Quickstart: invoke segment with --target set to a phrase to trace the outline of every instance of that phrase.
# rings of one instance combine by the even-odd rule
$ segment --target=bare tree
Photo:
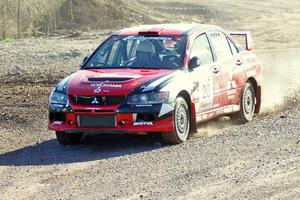
[[[73,0],[70,0],[70,12],[71,18],[71,22],[74,23],[74,19],[73,8]]]
[[[53,12],[55,12],[53,16],[54,30],[55,33],[57,30],[57,20],[56,11]]]
[[[17,19],[18,33],[18,37],[21,38],[21,34],[20,23],[20,12],[21,0],[18,0],[18,4]]]
[[[6,8],[5,4],[5,0],[3,0],[1,1],[2,7],[2,38],[4,39],[6,36],[6,29],[5,16],[5,12]]]

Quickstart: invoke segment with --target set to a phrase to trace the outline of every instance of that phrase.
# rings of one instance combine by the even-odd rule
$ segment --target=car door
[[[227,81],[227,100],[226,105],[238,104],[240,100],[240,95],[242,88],[244,80],[245,69],[244,66],[244,59],[242,55],[241,51],[227,36],[227,40],[229,44],[232,54],[233,58],[228,70],[230,71]]]
[[[217,81],[219,85],[219,90],[221,98],[220,100],[221,104],[221,108],[232,104],[232,100],[236,98],[236,91],[233,89],[236,88],[236,83],[234,83],[233,78],[233,73],[235,65],[235,58],[233,55],[233,51],[232,51],[228,40],[226,36],[223,32],[219,31],[212,31],[214,32],[209,32],[208,36],[210,41],[211,41],[212,48],[216,58],[215,65],[220,74]]]
[[[214,58],[212,52],[211,46],[208,39],[207,35],[204,33],[198,36],[194,41],[191,49],[190,56],[190,60],[195,57],[198,57],[200,60],[200,66],[195,68],[191,71],[191,76],[193,80],[194,87],[192,95],[192,100],[195,104],[196,114],[220,107],[220,101],[223,99],[221,98],[219,88],[215,87],[217,85],[216,81],[219,80],[220,70],[216,70],[215,67]]]

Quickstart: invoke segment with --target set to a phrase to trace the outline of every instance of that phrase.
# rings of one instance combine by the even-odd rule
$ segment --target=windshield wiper
[[[159,68],[153,67],[136,67],[132,66],[128,68],[133,69],[157,69]]]
[[[98,66],[95,66],[91,67],[86,67],[82,69],[149,69],[160,70],[164,69],[171,70],[175,70],[177,69],[172,69],[164,67],[156,68],[158,67],[131,67],[133,66],[129,67],[125,66],[111,67]]]

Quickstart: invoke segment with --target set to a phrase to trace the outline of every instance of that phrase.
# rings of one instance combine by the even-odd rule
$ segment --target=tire
[[[170,144],[179,144],[185,141],[187,138],[189,134],[191,126],[190,115],[189,109],[187,104],[184,98],[181,97],[177,97],[175,104],[174,113],[174,122],[175,128],[174,132],[168,133],[162,133],[162,138],[165,143]]]
[[[243,89],[240,102],[240,110],[239,112],[232,115],[233,119],[235,119],[242,123],[246,123],[252,120],[252,119],[254,115],[256,103],[256,98],[254,89],[251,83],[247,81]]]
[[[81,133],[66,133],[62,131],[56,131],[56,135],[57,139],[58,140],[60,144],[67,145],[72,145],[79,144],[81,140],[83,134]]]

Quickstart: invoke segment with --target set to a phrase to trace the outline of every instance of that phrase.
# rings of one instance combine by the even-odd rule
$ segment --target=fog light
[[[122,120],[118,123],[123,126],[124,125],[127,123],[123,120]]]

